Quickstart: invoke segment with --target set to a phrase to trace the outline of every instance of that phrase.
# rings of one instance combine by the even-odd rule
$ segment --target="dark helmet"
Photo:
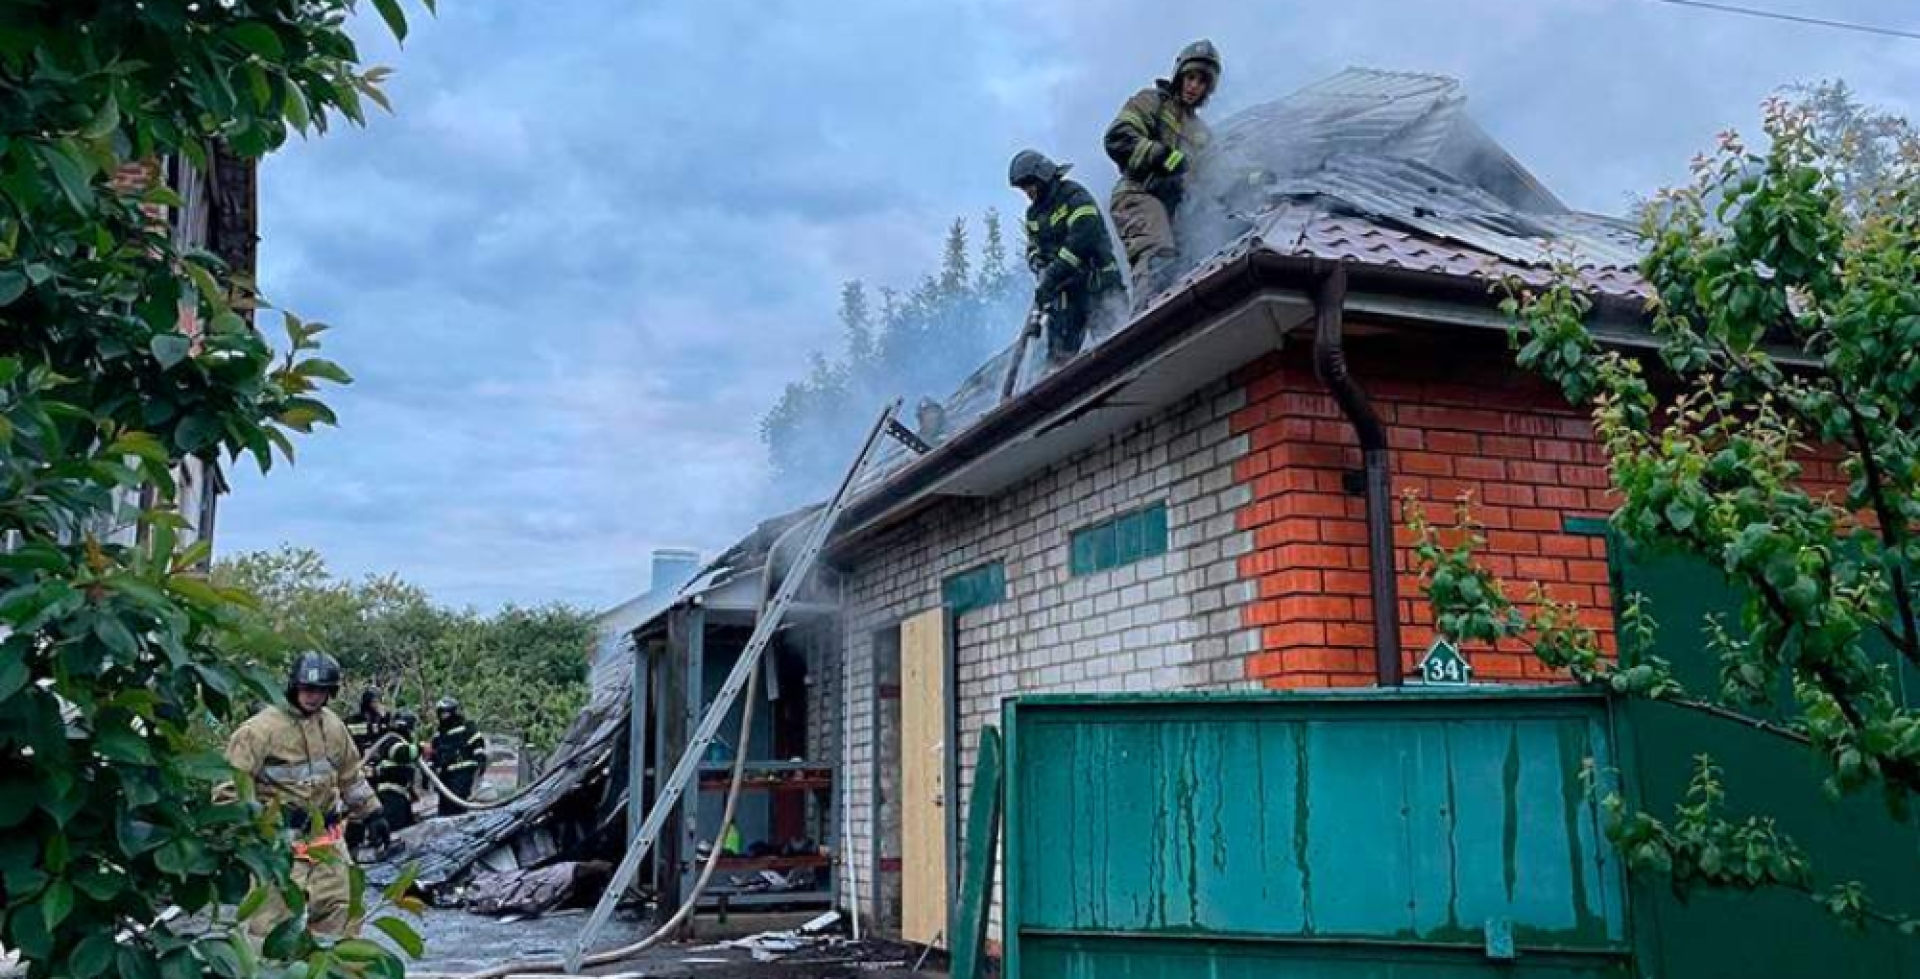
[[[456,698],[449,696],[444,696],[437,701],[435,709],[437,713],[444,714],[458,713],[460,709],[460,703]]]
[[[393,729],[404,736],[412,734],[418,723],[418,718],[416,712],[409,710],[400,710],[394,716],[392,722]]]
[[[368,687],[362,691],[359,701],[359,710],[364,714],[371,714],[377,706],[380,698],[380,693],[378,689],[373,687]]]
[[[1223,64],[1217,49],[1210,40],[1202,39],[1186,45],[1179,53],[1172,78],[1176,83],[1184,73],[1190,70],[1199,70],[1207,75],[1210,90],[1217,87],[1223,71]]]
[[[1064,176],[1070,168],[1071,164],[1056,164],[1038,151],[1027,149],[1019,152],[1012,158],[1009,168],[1009,184],[1015,187],[1031,182],[1044,186]]]
[[[290,665],[286,685],[286,692],[291,700],[297,690],[303,688],[322,689],[330,695],[337,693],[341,685],[341,669],[338,661],[325,653],[311,651],[300,654]]]

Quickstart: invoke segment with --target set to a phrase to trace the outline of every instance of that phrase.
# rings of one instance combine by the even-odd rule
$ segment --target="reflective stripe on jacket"
[[[240,726],[229,739],[225,757],[234,768],[252,776],[261,802],[280,804],[285,813],[318,813],[326,821],[339,809],[356,819],[377,812],[377,799],[362,770],[362,762],[343,721],[325,707],[311,715],[302,715],[289,708],[276,706],[259,711]]]
[[[1105,219],[1090,193],[1077,182],[1064,178],[1053,181],[1043,196],[1026,211],[1028,262],[1037,275],[1036,304],[1045,307],[1076,285],[1089,294],[1121,283]]]
[[[1173,208],[1184,193],[1185,177],[1194,158],[1203,150],[1211,137],[1207,126],[1193,111],[1181,103],[1170,82],[1163,80],[1129,98],[1108,128],[1104,138],[1106,152],[1119,169],[1122,178],[1114,192],[1138,191],[1152,193]]]

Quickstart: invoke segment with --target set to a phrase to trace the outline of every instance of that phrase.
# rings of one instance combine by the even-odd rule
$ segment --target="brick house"
[[[1425,76],[1353,71],[1220,125],[1216,150],[1232,167],[1233,219],[1218,249],[1124,328],[1003,403],[978,393],[1003,367],[992,363],[948,407],[952,422],[929,454],[899,459],[860,492],[837,530],[830,557],[841,574],[840,661],[820,710],[847,718],[837,760],[851,828],[840,857],[862,912],[910,940],[933,941],[954,888],[957,830],[979,732],[1017,694],[1367,686],[1400,682],[1433,637],[1431,611],[1419,593],[1396,500],[1409,491],[1441,506],[1471,492],[1488,533],[1493,570],[1572,602],[1610,639],[1612,604],[1605,541],[1594,526],[1610,509],[1604,463],[1587,420],[1547,384],[1515,368],[1493,285],[1506,277],[1539,284],[1550,261],[1572,249],[1596,304],[1595,331],[1619,344],[1646,344],[1635,238],[1622,223],[1565,208],[1465,116],[1457,84]],[[1543,683],[1555,677],[1517,649],[1471,649],[1477,682]],[[1275,132],[1312,153],[1274,153]]]
[[[1217,127],[1229,218],[1185,233],[1207,257],[1139,316],[1007,399],[1000,396],[1007,354],[983,366],[923,427],[924,454],[893,445],[862,476],[818,567],[775,632],[761,619],[783,551],[811,510],[772,517],[677,588],[622,611],[594,665],[591,701],[526,796],[463,821],[405,855],[426,887],[445,887],[472,871],[623,854],[607,829],[624,816],[630,841],[755,633],[768,639],[753,705],[765,718],[742,745],[712,744],[641,876],[667,908],[690,892],[704,847],[720,847],[709,904],[850,907],[875,931],[922,943],[945,944],[959,862],[960,827],[983,727],[999,721],[1007,697],[1047,694],[1367,688],[1405,683],[1434,635],[1396,503],[1407,492],[1440,509],[1467,493],[1489,540],[1487,562],[1517,587],[1541,583],[1612,642],[1616,592],[1660,584],[1696,608],[1717,598],[1698,567],[1653,569],[1637,555],[1610,554],[1600,521],[1614,506],[1589,420],[1542,380],[1515,368],[1495,283],[1544,283],[1550,262],[1572,255],[1594,305],[1593,332],[1618,347],[1649,347],[1636,237],[1619,222],[1567,209],[1465,116],[1456,83],[1431,77],[1352,71]],[[1814,964],[1789,974],[1826,975],[1824,953],[1795,952],[1808,902],[1756,919],[1753,903],[1688,913],[1665,895],[1635,894],[1639,914],[1654,908],[1690,946],[1693,927],[1762,932],[1781,941],[1733,941],[1752,975],[1796,955]],[[1663,787],[1679,786],[1700,726],[1654,712],[1633,724]],[[1869,869],[1911,840],[1911,829],[1820,813],[1813,837],[1843,843]],[[1559,679],[1517,648],[1468,648],[1479,684],[1544,685]],[[1728,762],[1750,785],[1791,780],[1778,745],[1739,745]],[[721,799],[735,754],[746,758],[736,846],[718,831]],[[1803,473],[1814,489],[1841,488],[1833,460],[1812,458]],[[1315,692],[1313,702],[1345,712],[1361,699]],[[380,883],[403,872],[398,858],[368,871]],[[1697,650],[1698,637],[1676,629],[1660,641]],[[719,730],[733,738],[743,712],[737,699]],[[1127,864],[1131,853],[1109,853],[1094,872]],[[1586,700],[1531,690],[1517,701]]]

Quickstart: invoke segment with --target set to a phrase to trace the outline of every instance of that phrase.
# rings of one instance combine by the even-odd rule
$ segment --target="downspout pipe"
[[[1329,390],[1356,433],[1362,450],[1376,681],[1382,687],[1398,687],[1403,683],[1391,502],[1390,455],[1386,431],[1371,401],[1350,373],[1344,346],[1344,306],[1347,294],[1347,273],[1343,264],[1334,263],[1320,280],[1315,295],[1316,318],[1313,357],[1317,376]]]

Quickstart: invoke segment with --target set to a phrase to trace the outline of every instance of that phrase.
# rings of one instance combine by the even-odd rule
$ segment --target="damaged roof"
[[[1346,263],[1350,268],[1406,271],[1466,284],[1491,307],[1493,287],[1510,278],[1537,287],[1553,280],[1555,266],[1571,266],[1590,292],[1637,311],[1652,292],[1637,270],[1644,248],[1635,226],[1619,219],[1576,211],[1564,204],[1469,116],[1461,83],[1445,76],[1351,68],[1275,101],[1247,109],[1219,123],[1179,219],[1183,245],[1205,254],[1169,290],[1146,304],[1144,313],[1204,286],[1254,255]],[[999,392],[1014,348],[1012,344],[979,368],[942,405],[941,431],[921,433],[936,443],[972,429],[989,415],[1028,397],[1041,379],[1040,353],[1029,349],[1019,389],[1009,402]],[[863,494],[891,480],[914,459],[900,446],[888,444],[855,489]],[[1144,316],[1107,336],[1090,336],[1083,355],[1139,332]]]
[[[1166,315],[1174,305],[1260,259],[1343,262],[1355,270],[1388,270],[1472,287],[1453,291],[1491,305],[1488,289],[1508,276],[1536,286],[1550,280],[1555,264],[1570,263],[1593,293],[1636,308],[1650,292],[1636,270],[1643,248],[1632,226],[1616,219],[1572,211],[1469,117],[1461,84],[1443,76],[1353,68],[1273,102],[1251,108],[1214,125],[1215,140],[1181,214],[1181,240],[1205,256],[1130,323],[1106,336],[1094,336],[1078,359],[1043,376],[1039,344],[1031,345],[1019,392],[1003,401],[999,390],[1014,350],[1011,345],[979,368],[941,406],[940,430],[920,433],[936,445],[932,454],[916,458],[889,440],[859,483],[839,541],[884,524],[932,493],[982,492],[1144,416],[1196,384],[1272,348],[1271,334],[1243,324],[1237,337],[1219,339],[1214,350],[1175,350],[1175,339],[1221,315],[1209,302],[1200,314]],[[399,860],[419,860],[425,885],[450,882],[490,851],[537,831],[554,806],[622,747],[634,650],[623,642],[594,663],[591,700],[529,791],[503,808],[458,818]],[[684,600],[714,592],[760,569],[771,542],[804,511],[768,520],[681,588],[633,616],[644,627]],[[389,863],[369,869],[370,880],[391,880],[398,868]],[[958,478],[969,466],[994,472]]]
[[[1629,300],[1646,300],[1652,293],[1637,269],[1641,251],[1638,232],[1621,220],[1571,211],[1529,212],[1516,210],[1489,194],[1414,161],[1342,155],[1328,160],[1317,172],[1272,183],[1265,206],[1246,222],[1248,230],[1188,273],[1181,287],[1189,286],[1251,251],[1264,250],[1280,255],[1427,272],[1495,283],[1510,277],[1536,287],[1552,281],[1555,265],[1572,266],[1579,281],[1593,293]]]
[[[1341,155],[1396,159],[1421,163],[1486,192],[1516,208],[1532,211],[1564,211],[1568,208],[1490,136],[1465,112],[1466,96],[1458,80],[1438,75],[1351,68],[1275,101],[1244,110],[1216,125],[1208,156],[1237,181],[1309,173]]]
[[[397,878],[406,864],[417,864],[416,882],[429,889],[455,882],[496,848],[509,847],[523,866],[546,859],[557,847],[556,841],[537,838],[562,800],[608,766],[617,753],[625,750],[633,677],[634,643],[626,640],[603,648],[589,671],[589,701],[554,748],[538,777],[503,806],[450,818],[430,820],[395,835],[406,845],[386,860],[366,867],[368,880],[382,886]],[[763,521],[747,536],[705,566],[680,588],[664,590],[628,616],[635,630],[645,629],[678,605],[719,590],[764,568],[767,551],[778,535],[811,511],[810,507]],[[609,786],[597,808],[598,828],[609,824],[624,811],[626,786]]]

